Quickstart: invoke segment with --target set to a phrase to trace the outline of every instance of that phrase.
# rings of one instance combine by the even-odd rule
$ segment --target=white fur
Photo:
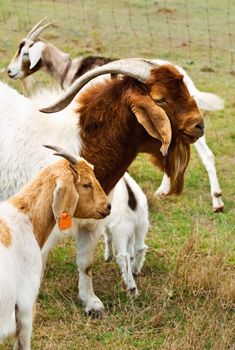
[[[41,58],[42,53],[45,46],[45,44],[39,41],[40,42],[36,42],[33,46],[29,48],[28,54],[29,54],[30,65],[30,69],[32,69],[34,68]]]
[[[51,151],[41,146],[50,143],[55,145],[59,145],[72,154],[78,155],[80,148],[77,124],[77,115],[72,111],[70,112],[68,108],[62,113],[55,115],[48,116],[38,111],[37,101],[41,98],[41,102],[49,99],[49,93],[36,96],[35,101],[21,95],[17,91],[5,84],[0,82],[0,108],[1,112],[0,125],[1,132],[0,137],[1,150],[0,148],[1,159],[0,162],[1,166],[0,179],[0,198],[5,199],[13,194],[18,190],[45,165],[56,160],[51,155]],[[52,99],[56,95],[56,91],[51,91]]]
[[[112,208],[110,216],[105,219],[105,228],[104,232],[105,236],[105,260],[111,259],[113,255],[113,248],[116,255],[116,259],[121,271],[123,279],[130,296],[134,296],[138,295],[138,290],[132,273],[139,274],[144,263],[147,247],[144,242],[149,226],[147,201],[146,197],[138,185],[127,172],[123,177],[117,184],[114,190],[112,204]],[[132,191],[137,202],[137,206],[135,210],[131,209],[128,204],[128,194],[126,184],[127,183]]]
[[[13,58],[13,59],[7,69],[8,74],[10,78],[16,79],[20,79],[24,77],[24,73],[22,69],[22,68],[24,61],[29,59],[30,55],[32,60],[30,63],[33,69],[33,66],[35,65],[31,64],[35,62],[35,58],[38,58],[37,62],[35,64],[37,63],[40,58],[40,56],[38,59],[39,54],[39,50],[37,49],[41,49],[41,53],[44,47],[42,43],[40,43],[39,47],[37,44],[35,50],[32,50],[32,46],[34,43],[33,41],[29,39],[25,39],[25,43],[21,50],[20,54]]]
[[[6,202],[0,203],[0,219],[3,219],[10,229],[12,237],[12,243],[8,248],[0,243],[0,324],[0,341],[16,331],[16,324],[19,332],[15,344],[15,349],[18,349],[17,342],[19,338],[23,349],[21,350],[30,350],[30,340],[32,329],[32,318],[33,308],[39,289],[42,265],[41,251],[34,235],[32,226],[27,215],[22,214],[13,206]]]
[[[39,106],[45,105],[58,98],[60,92],[55,90],[51,91],[47,90],[30,99],[19,94],[17,91],[5,84],[0,82],[0,108],[1,112],[0,123],[0,198],[5,199],[14,194],[44,166],[55,161],[50,150],[42,147],[43,144],[49,144],[58,145],[66,150],[73,155],[76,156],[80,155],[81,143],[79,136],[78,119],[78,115],[73,111],[74,107],[72,104],[62,111],[51,115],[46,115],[38,111]],[[77,230],[73,229],[73,234],[76,230],[79,253],[78,254],[79,276],[79,295],[85,307],[86,313],[101,313],[104,307],[103,304],[93,292],[92,277],[86,273],[87,268],[92,266],[93,260],[94,250],[100,237],[102,224],[96,220],[82,220],[77,220]],[[52,233],[55,237],[46,242],[44,261],[45,261],[51,244],[56,242],[56,237],[59,236],[58,229],[54,229]]]
[[[15,196],[3,202],[0,202],[0,343],[6,337],[12,333],[16,333],[16,338],[14,348],[16,350],[30,350],[30,341],[32,330],[32,321],[33,309],[39,289],[42,269],[42,257],[40,247],[36,237],[36,226],[40,222],[41,228],[46,228],[47,232],[44,232],[44,237],[39,237],[43,243],[44,238],[51,233],[49,228],[53,227],[68,204],[64,204],[64,199],[61,195],[61,190],[66,189],[70,203],[69,214],[72,216],[79,200],[79,193],[75,191],[72,196],[65,177],[67,165],[63,168],[60,161],[55,180],[54,169],[56,164],[37,175],[36,180],[30,183]],[[48,193],[48,187],[53,182],[55,186],[49,190],[53,192],[44,204],[44,210],[38,210],[44,195]],[[23,212],[14,205],[19,199],[22,200],[28,211]],[[32,195],[32,189],[40,183],[40,188],[37,187],[38,191],[38,195],[28,199],[27,195]],[[46,170],[49,177],[52,168],[51,182],[44,181]],[[51,222],[45,221],[45,211],[47,212]],[[93,197],[93,204],[96,205],[96,194]],[[73,204],[71,207],[71,199],[73,196]],[[75,187],[73,181],[71,186]],[[69,177],[71,177],[71,173],[69,172]]]

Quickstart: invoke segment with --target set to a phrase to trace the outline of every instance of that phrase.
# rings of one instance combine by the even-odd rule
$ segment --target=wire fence
[[[234,56],[235,44],[235,0],[178,0],[108,0],[67,0],[63,1],[57,0],[48,1],[40,0],[0,0],[0,17],[1,35],[0,52],[10,51],[9,58],[17,43],[37,21],[46,16],[49,21],[56,21],[56,26],[45,33],[44,37],[59,44],[61,48],[69,51],[72,55],[85,54],[100,54],[115,57],[131,57],[138,56],[167,58],[191,64],[199,61],[203,69],[213,70],[225,67],[228,72],[234,72],[235,68]]]

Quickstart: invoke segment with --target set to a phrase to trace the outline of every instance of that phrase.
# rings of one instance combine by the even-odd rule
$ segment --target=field
[[[167,58],[183,66],[194,80],[199,89],[216,93],[225,99],[225,109],[215,113],[205,113],[207,143],[215,154],[218,174],[222,189],[225,206],[223,213],[213,214],[207,174],[193,147],[190,164],[187,171],[184,191],[181,196],[156,199],[154,193],[160,183],[162,174],[151,165],[146,155],[139,155],[130,168],[130,172],[147,194],[151,226],[147,237],[148,251],[142,275],[136,279],[141,293],[134,301],[126,296],[116,262],[105,263],[103,257],[104,245],[101,241],[96,252],[93,274],[94,290],[106,306],[106,316],[104,320],[95,320],[87,318],[78,299],[75,238],[68,238],[58,244],[50,254],[46,272],[40,291],[31,349],[56,350],[94,349],[99,350],[155,350],[235,350],[235,121],[235,84],[233,71],[233,51],[228,50],[235,38],[233,34],[229,36],[228,27],[235,35],[235,3],[212,0],[207,2],[210,10],[208,15],[204,0],[192,1],[153,1],[135,0],[105,1],[101,0],[75,1],[12,1],[0,0],[0,68],[4,68],[13,56],[19,40],[23,38],[32,25],[47,14],[49,20],[56,19],[56,26],[46,31],[44,37],[72,55],[100,54],[115,57],[139,56]],[[34,76],[41,86],[51,83],[50,79],[42,72]],[[3,72],[1,78],[21,90],[21,83],[10,81]],[[4,346],[0,344],[0,350],[11,349],[12,338]],[[228,13],[231,22],[228,26]]]

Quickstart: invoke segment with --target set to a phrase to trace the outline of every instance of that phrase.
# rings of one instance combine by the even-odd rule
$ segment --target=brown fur
[[[92,265],[91,265],[89,266],[85,269],[85,271],[86,275],[91,277],[92,275]]]
[[[4,245],[5,247],[9,247],[12,243],[12,238],[11,231],[7,224],[4,220],[0,218],[0,243]]]
[[[214,192],[214,196],[217,198],[221,197],[222,196],[222,192],[217,193],[219,192]]]
[[[22,65],[22,70],[24,73],[24,77],[26,77],[40,70],[43,66],[42,60],[40,59],[36,65],[31,69],[30,68],[30,61],[28,60],[23,62]]]
[[[98,219],[102,218],[109,213],[107,198],[98,182],[95,178],[91,166],[83,160],[72,166],[67,160],[61,160],[60,161],[49,166],[42,170],[35,179],[28,184],[15,196],[9,199],[9,202],[25,214],[29,215],[33,226],[34,233],[41,248],[42,247],[55,224],[55,220],[52,209],[53,196],[57,181],[59,180],[70,186],[72,181],[79,195],[79,200],[75,212],[71,215],[77,218],[93,218]],[[64,210],[70,214],[71,201],[67,200]],[[91,188],[83,187],[87,185],[91,184]]]
[[[38,71],[39,70],[43,67],[43,63],[41,59],[38,62],[31,70],[30,67],[30,63],[29,59],[22,61],[22,71],[24,72],[24,76],[23,78],[28,76]],[[16,53],[12,59],[13,62],[15,58],[16,60],[20,54],[23,47],[25,43],[23,40],[19,45],[18,49]]]
[[[79,106],[76,111],[80,113],[79,123],[81,130],[81,135],[83,144],[82,155],[95,166],[95,173],[106,193],[110,192],[139,152],[145,152],[151,154],[154,162],[161,170],[165,171],[171,180],[170,194],[180,194],[183,188],[184,174],[187,167],[190,155],[190,149],[189,144],[196,141],[198,137],[202,136],[202,129],[196,128],[197,123],[203,126],[203,121],[194,99],[190,95],[178,71],[172,65],[165,65],[153,69],[151,76],[146,85],[128,77],[123,78],[123,80],[111,80],[91,87],[81,94],[78,100]],[[160,151],[161,141],[151,136],[138,121],[133,111],[140,110],[139,105],[146,96],[151,97],[151,102],[164,98],[164,101],[156,102],[168,116],[172,130],[172,139],[167,157],[163,157]]]
[[[134,194],[131,188],[126,180],[124,180],[128,194],[128,204],[130,208],[134,211],[135,210],[137,206],[137,202]]]
[[[71,82],[71,84],[78,78],[88,71],[96,67],[97,66],[101,66],[105,64],[113,61],[114,59],[104,57],[100,56],[87,56],[82,59],[78,68]]]

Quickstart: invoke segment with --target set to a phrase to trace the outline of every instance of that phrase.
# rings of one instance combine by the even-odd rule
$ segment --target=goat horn
[[[38,38],[42,31],[43,31],[48,27],[54,23],[55,22],[50,22],[43,25],[41,25],[46,18],[43,19],[35,25],[35,26],[30,32],[27,36],[27,38],[33,41],[34,41]]]
[[[39,110],[45,113],[51,113],[59,111],[63,109],[70,103],[81,88],[85,85],[91,80],[98,76],[105,74],[121,74],[129,76],[143,83],[146,82],[150,74],[151,69],[157,66],[157,65],[150,61],[142,59],[134,58],[129,59],[124,59],[111,62],[100,67],[98,67],[86,73],[79,78],[67,89],[65,94],[56,102],[50,106]]]
[[[60,156],[66,159],[73,165],[77,164],[78,163],[78,159],[75,157],[66,152],[65,150],[60,147],[56,146],[46,145],[42,145],[45,147],[49,149],[51,149],[57,152],[53,155]]]
[[[28,34],[26,38],[30,38],[31,34],[37,29],[39,28],[41,24],[45,21],[47,17],[45,17],[37,23],[31,30]]]

